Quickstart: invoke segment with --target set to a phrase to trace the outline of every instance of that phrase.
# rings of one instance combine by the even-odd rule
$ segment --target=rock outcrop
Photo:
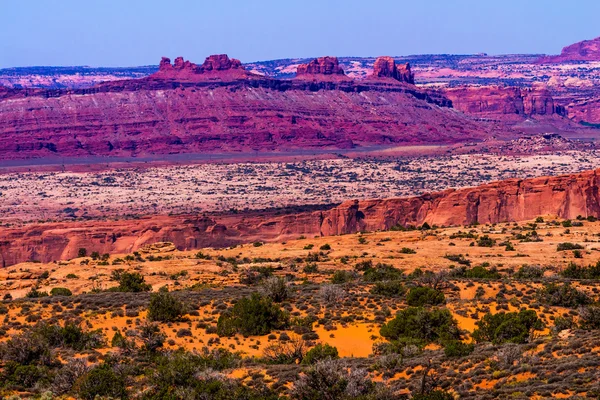
[[[224,72],[232,72],[242,79],[248,75],[245,70],[240,61],[236,59],[231,59],[226,54],[212,55],[207,58],[201,66],[186,60],[182,57],[177,57],[172,65],[170,58],[163,57],[159,64],[159,71],[149,77],[152,79],[161,79],[198,80],[206,79],[208,75],[214,75],[214,73],[221,73],[221,77],[226,77],[231,78],[235,75],[227,74],[223,75]],[[209,77],[214,79],[214,76]]]
[[[487,117],[500,116],[512,116],[518,119],[525,117],[537,115],[567,115],[564,107],[557,105],[549,91],[543,88],[521,89],[517,87],[477,86],[466,86],[468,87],[450,88],[443,91],[444,95],[450,99],[454,108],[465,113],[482,115]]]
[[[348,234],[363,231],[387,230],[394,226],[420,225],[426,222],[431,225],[448,226],[528,220],[544,215],[552,215],[561,218],[573,218],[577,216],[600,216],[600,169],[571,175],[520,180],[516,179],[492,183],[477,187],[439,192],[416,197],[379,200],[352,200],[333,207],[316,210],[282,212],[254,212],[245,214],[205,216],[158,216],[132,220],[71,222],[30,225],[19,228],[0,228],[0,267],[26,261],[35,260],[46,262],[76,257],[79,248],[106,253],[125,253],[138,250],[149,244],[160,242],[170,242],[180,250],[207,247],[221,247],[256,241],[281,241],[303,236]]]
[[[345,76],[344,70],[340,67],[339,62],[337,57],[331,57],[327,56],[315,59],[311,61],[307,64],[300,64],[297,69],[297,77],[314,77],[315,75],[334,76]]]
[[[582,41],[563,48],[560,55],[554,56],[547,56],[543,57],[538,60],[539,63],[565,63],[587,61],[600,61],[600,37],[594,39]]]
[[[91,88],[67,90],[11,89],[0,98],[0,160],[15,159],[104,156],[123,157],[139,157],[164,154],[293,151],[305,149],[336,149],[399,144],[446,143],[481,141],[493,134],[501,133],[493,126],[488,126],[449,110],[450,101],[443,96],[411,85],[391,84],[383,80],[355,81],[345,76],[334,57],[319,59],[305,68],[308,79],[280,80],[261,76],[244,70],[239,61],[221,55],[209,57],[201,66],[179,58],[172,64],[169,59],[163,59],[158,72],[146,78],[109,82]]]
[[[411,84],[415,84],[414,75],[411,70],[409,62],[401,65],[397,65],[394,59],[388,56],[384,56],[376,59],[374,64],[372,77],[379,78],[391,78],[401,82],[405,82]]]

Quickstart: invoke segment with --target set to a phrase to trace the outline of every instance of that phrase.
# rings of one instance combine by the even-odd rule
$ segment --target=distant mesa
[[[164,57],[160,60],[159,71],[151,76],[157,78],[189,78],[195,75],[200,75],[208,73],[231,71],[247,74],[240,60],[230,58],[225,54],[208,56],[201,66],[186,60],[182,57],[177,57],[172,65],[170,58]]]
[[[414,75],[411,70],[409,63],[398,65],[392,57],[386,56],[377,58],[374,64],[374,69],[372,77],[379,78],[391,78],[403,82],[414,84]]]
[[[328,56],[324,57],[320,57],[311,61],[307,64],[300,64],[297,69],[297,77],[307,77],[319,75],[332,76],[345,76],[344,70],[340,67],[339,62],[337,57],[331,57]]]
[[[559,63],[581,61],[600,61],[600,37],[594,39],[582,41],[563,48],[561,54],[556,56],[549,56],[543,57],[537,61],[543,63]]]

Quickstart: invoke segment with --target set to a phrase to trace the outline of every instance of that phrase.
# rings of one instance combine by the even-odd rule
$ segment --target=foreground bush
[[[407,305],[415,307],[421,307],[427,305],[438,305],[445,304],[446,300],[443,292],[429,287],[412,287],[407,296]]]
[[[459,340],[461,336],[457,323],[448,309],[437,309],[429,310],[419,307],[410,307],[399,312],[394,319],[383,325],[380,331],[381,336],[389,340],[397,340],[405,338],[422,340],[427,343],[439,341],[455,340]]]
[[[147,316],[150,321],[171,322],[178,320],[185,314],[185,305],[169,292],[159,292],[151,295],[150,303],[149,303]]]
[[[94,368],[80,378],[75,384],[78,395],[85,400],[95,400],[96,396],[103,397],[109,397],[123,399],[127,399],[126,381],[124,376],[115,372],[112,367],[106,364],[103,364]]]
[[[230,309],[221,314],[217,323],[217,334],[220,336],[231,336],[236,333],[240,333],[246,336],[253,335],[264,335],[268,334],[274,329],[282,329],[289,325],[289,315],[272,302],[272,300],[254,292],[249,298],[247,297],[240,300]]]
[[[492,314],[488,313],[479,321],[475,322],[478,327],[471,336],[478,342],[491,342],[497,344],[509,342],[512,343],[527,343],[534,331],[543,329],[543,323],[537,316],[536,312],[532,310],[522,310],[518,312]]]
[[[586,294],[578,290],[567,283],[561,285],[553,283],[546,285],[542,288],[538,290],[538,298],[540,302],[551,306],[570,307],[575,307],[591,303],[592,301]]]
[[[351,369],[339,360],[327,360],[318,362],[306,371],[294,384],[292,392],[292,399],[305,400],[344,400],[359,399],[364,400],[387,399],[392,400],[399,399],[399,397],[391,393],[382,385],[378,385],[368,378],[368,374],[366,370],[360,369]]]
[[[306,353],[305,357],[302,361],[303,364],[310,364],[308,365],[316,364],[317,362],[329,359],[338,359],[339,357],[337,348],[329,345],[330,344],[318,344]]]
[[[595,265],[591,265],[587,267],[577,265],[574,263],[570,263],[566,269],[561,272],[561,275],[566,278],[575,279],[600,279],[600,260]]]
[[[401,281],[384,281],[382,282],[376,282],[374,286],[371,288],[370,292],[373,294],[389,297],[400,297],[405,294],[406,290]]]

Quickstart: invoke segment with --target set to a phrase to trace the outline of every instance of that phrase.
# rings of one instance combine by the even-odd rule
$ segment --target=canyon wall
[[[283,241],[304,236],[349,234],[361,231],[387,230],[396,225],[420,225],[426,222],[431,225],[448,226],[528,220],[543,215],[552,215],[562,218],[574,218],[578,216],[600,216],[600,169],[571,175],[520,180],[516,179],[492,183],[478,187],[444,191],[416,197],[378,200],[354,200],[317,210],[277,212],[256,212],[244,214],[205,216],[157,216],[131,220],[46,223],[14,228],[0,228],[0,265],[6,266],[30,260],[47,261],[75,258],[79,248],[86,248],[88,252],[97,251],[101,253],[126,253],[134,251],[147,244],[164,241],[172,242],[181,250],[225,246],[256,241]]]
[[[489,117],[505,118],[512,116],[516,119],[521,119],[528,116],[545,115],[566,115],[565,108],[556,104],[550,92],[543,88],[523,89],[516,87],[482,86],[465,86],[465,87],[446,89],[442,93],[452,101],[453,108],[468,114],[474,114]]]

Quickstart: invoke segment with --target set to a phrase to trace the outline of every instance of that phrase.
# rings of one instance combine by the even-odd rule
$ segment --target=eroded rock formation
[[[242,215],[217,215],[209,217],[187,216],[157,216],[134,220],[71,222],[30,225],[19,228],[0,228],[0,264],[5,266],[29,260],[49,261],[76,257],[79,248],[106,253],[125,253],[137,250],[148,244],[159,242],[171,242],[181,250],[205,247],[222,247],[244,242],[288,240],[302,236],[350,234],[361,231],[387,230],[396,225],[420,225],[426,222],[431,225],[446,226],[528,220],[544,215],[551,215],[563,218],[573,218],[577,216],[600,216],[600,169],[571,175],[520,180],[516,179],[493,183],[477,187],[439,192],[416,197],[378,200],[352,200],[333,207],[314,211],[292,212],[255,212]]]
[[[335,75],[343,76],[345,75],[343,69],[340,67],[339,62],[337,57],[331,57],[327,56],[315,59],[311,61],[307,64],[302,64],[298,66],[297,71],[297,76],[302,77],[318,75],[330,75],[337,76]]]
[[[394,59],[388,56],[384,56],[376,59],[374,64],[372,77],[381,78],[391,78],[403,82],[414,84],[414,75],[411,71],[410,64],[406,63],[401,65],[397,65]]]

